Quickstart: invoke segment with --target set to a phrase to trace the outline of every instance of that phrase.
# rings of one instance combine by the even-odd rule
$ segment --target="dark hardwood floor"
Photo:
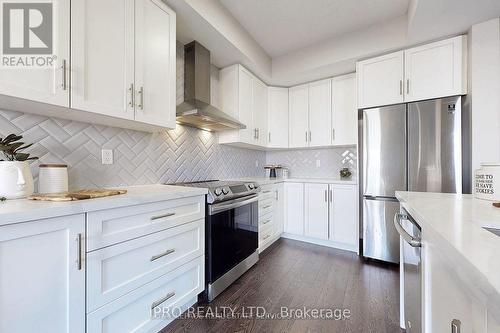
[[[403,332],[399,327],[399,276],[397,266],[390,266],[374,262],[366,262],[353,253],[281,238],[260,256],[260,261],[213,302],[209,304],[196,304],[205,312],[212,310],[222,314],[221,307],[230,307],[241,315],[244,311],[248,314],[252,306],[264,307],[266,313],[280,313],[281,307],[300,309],[304,307],[311,309],[346,309],[350,311],[350,316],[341,320],[327,319],[264,319],[254,318],[225,319],[189,318],[177,319],[164,329],[161,333],[174,332],[324,332],[382,333]]]

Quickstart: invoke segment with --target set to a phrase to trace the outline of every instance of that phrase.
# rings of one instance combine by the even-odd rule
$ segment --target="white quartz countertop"
[[[254,177],[255,178],[249,177],[251,178],[241,178],[235,179],[241,181],[250,181],[258,183],[260,185],[264,185],[284,182],[309,183],[335,184],[352,185],[357,185],[357,180],[342,180],[338,178],[289,178],[285,179],[281,178],[276,178]]]
[[[461,278],[465,279],[473,286],[479,289],[489,304],[493,304],[497,311],[500,309],[500,261],[498,256],[500,252],[500,237],[482,228],[486,226],[500,229],[500,208],[493,207],[491,202],[474,199],[472,195],[428,193],[406,192],[396,192],[396,196],[403,206],[422,228],[422,236],[424,243],[427,238],[432,238],[432,242],[439,247],[439,251],[452,260],[452,264],[460,271]]]
[[[207,189],[166,185],[146,185],[126,187],[119,188],[128,190],[126,194],[100,198],[76,201],[60,202],[35,201],[26,199],[8,200],[0,203],[0,226],[3,225],[55,217],[94,211],[142,204],[206,194]]]

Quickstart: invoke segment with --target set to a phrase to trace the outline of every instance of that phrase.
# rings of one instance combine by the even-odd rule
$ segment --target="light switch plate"
[[[102,149],[102,164],[105,165],[109,165],[113,164],[113,150],[109,149]]]

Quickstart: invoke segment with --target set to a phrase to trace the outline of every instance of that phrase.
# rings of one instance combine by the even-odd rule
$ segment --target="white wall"
[[[473,25],[470,32],[470,67],[472,98],[472,164],[473,170],[479,168],[481,162],[500,162],[500,19],[498,18],[481,23]]]

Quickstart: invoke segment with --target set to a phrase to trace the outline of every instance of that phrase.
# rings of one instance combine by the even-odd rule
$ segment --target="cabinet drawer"
[[[87,251],[91,251],[128,240],[176,226],[182,224],[204,218],[205,212],[205,200],[204,196],[192,197],[146,204],[87,213]]]
[[[263,200],[259,200],[259,218],[274,211],[275,204],[275,200],[274,198],[270,198],[270,199]]]
[[[196,221],[133,240],[92,252],[87,254],[87,312],[90,312],[111,301],[149,282],[191,260],[204,254],[204,219]]]
[[[259,195],[259,200],[263,200],[276,197],[276,190],[274,185],[270,186],[262,187],[260,192]]]
[[[271,224],[267,225],[264,227],[259,228],[259,246],[265,243],[271,239],[274,233],[275,228],[273,223],[269,223]]]
[[[274,223],[274,215],[272,212],[259,218],[259,228],[265,227],[269,225]]]
[[[192,304],[185,304],[194,298],[204,289],[204,257],[202,256],[178,268],[108,304],[87,315],[87,332],[145,332],[158,331],[174,319],[166,315],[162,317],[155,316],[160,311],[182,306],[184,308]]]

